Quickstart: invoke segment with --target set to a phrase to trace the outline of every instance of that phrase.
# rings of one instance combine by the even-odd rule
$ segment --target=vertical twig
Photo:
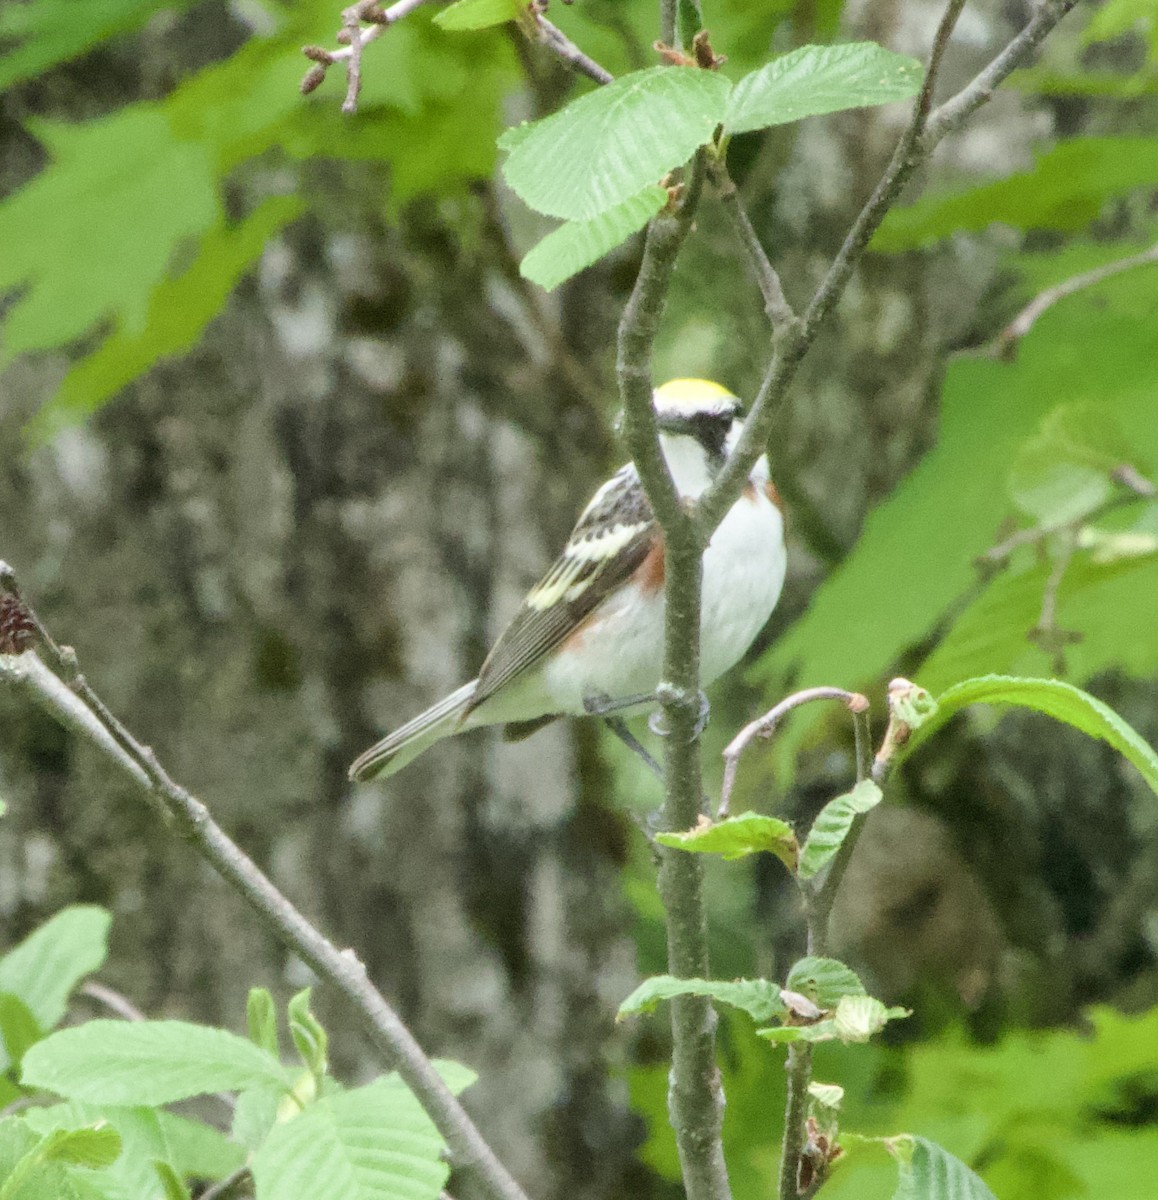
[[[625,411],[624,436],[665,538],[665,644],[663,680],[658,691],[666,723],[664,828],[671,830],[691,828],[698,816],[701,800],[701,771],[696,727],[700,717],[699,662],[700,585],[703,543],[674,486],[659,444],[652,401],[651,350],[677,255],[690,226],[702,188],[704,165],[702,153],[694,161],[678,211],[658,216],[649,226],[639,273],[619,327],[617,371]],[[715,1013],[706,998],[686,996],[672,1002],[673,1053],[668,1112],[675,1131],[688,1200],[729,1200],[730,1192],[722,1147],[723,1091],[715,1055]],[[659,886],[667,922],[669,969],[673,975],[706,977],[709,972],[705,911],[702,896],[702,867],[697,856],[665,849],[660,859]]]

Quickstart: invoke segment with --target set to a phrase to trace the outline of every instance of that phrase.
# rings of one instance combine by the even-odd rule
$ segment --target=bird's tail
[[[359,756],[349,769],[349,777],[356,782],[366,782],[376,778],[388,776],[399,770],[436,742],[458,731],[460,719],[467,709],[476,688],[477,681],[472,680],[387,736]]]

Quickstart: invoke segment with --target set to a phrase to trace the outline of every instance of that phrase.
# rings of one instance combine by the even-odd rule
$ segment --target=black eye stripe
[[[727,436],[737,415],[737,410],[731,406],[721,409],[688,413],[659,413],[657,424],[662,431],[694,437],[704,448],[713,460],[723,460]]]

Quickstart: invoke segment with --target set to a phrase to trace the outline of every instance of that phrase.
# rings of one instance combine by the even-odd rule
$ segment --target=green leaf
[[[794,833],[789,825],[780,819],[747,812],[715,823],[701,817],[701,824],[686,832],[662,832],[656,834],[656,841],[665,846],[695,853],[718,854],[726,860],[735,860],[750,854],[765,851],[775,854],[793,871],[796,867],[798,848]]]
[[[830,46],[805,46],[778,58],[740,80],[729,98],[724,122],[726,134],[750,131],[841,110],[882,104],[915,96],[921,85],[924,70],[917,60],[889,51],[874,43],[867,42]]]
[[[1100,406],[1084,403],[1060,405],[1044,419],[1038,432],[1026,441],[1015,458],[1010,473],[1010,496],[1020,509],[1042,524],[1061,524],[1081,517],[1100,507],[1118,488],[1111,474],[1119,467],[1132,463],[1132,448],[1111,415]]]
[[[142,322],[133,328],[120,323],[100,346],[71,367],[50,404],[31,421],[26,431],[31,441],[38,444],[83,419],[157,362],[190,349],[222,307],[243,273],[254,264],[276,233],[305,210],[300,197],[278,196],[266,200],[238,226],[219,225],[203,236],[187,269],[160,279],[148,297]]]
[[[153,1164],[163,1187],[165,1200],[191,1200],[191,1193],[186,1185],[184,1180],[169,1163],[163,1160],[158,1160]]]
[[[320,1078],[326,1072],[328,1037],[325,1030],[309,1008],[311,989],[306,988],[295,995],[288,1004],[288,1016],[291,1035],[302,1061],[314,1076]]]
[[[964,1163],[941,1147],[923,1138],[906,1134],[888,1139],[887,1144],[897,1161],[899,1168],[899,1183],[892,1200],[997,1200],[981,1178]]]
[[[241,1147],[231,1143],[218,1131],[202,1123],[167,1112],[145,1107],[94,1106],[76,1101],[28,1110],[26,1116],[27,1123],[39,1133],[46,1134],[104,1120],[117,1132],[121,1140],[122,1153],[104,1175],[116,1184],[130,1200],[154,1196],[157,1189],[156,1160],[164,1160],[180,1177],[191,1176],[206,1179],[220,1179],[241,1165],[244,1155]]]
[[[845,996],[865,996],[865,988],[856,973],[840,961],[824,957],[807,956],[797,961],[790,970],[785,986],[789,990],[805,995],[823,1009],[834,1009]]]
[[[458,0],[435,15],[434,23],[449,31],[470,31],[501,24],[516,18],[519,11],[520,0]]]
[[[1153,138],[1089,138],[1073,138],[1040,155],[1033,169],[968,191],[929,197],[905,208],[893,208],[871,241],[871,249],[888,253],[922,247],[958,231],[981,231],[995,221],[1021,229],[1046,228],[1077,232],[1096,220],[1107,200],[1141,187],[1149,187],[1158,175],[1158,145]]]
[[[882,793],[879,787],[869,779],[857,784],[852,791],[829,802],[816,817],[800,855],[798,874],[801,879],[812,878],[831,861],[842,844],[856,818],[870,811],[882,800]]]
[[[1158,795],[1158,753],[1126,722],[1103,702],[1074,686],[1059,680],[1023,678],[1003,676],[983,676],[954,685],[939,696],[937,714],[920,731],[911,744],[916,745],[965,707],[978,703],[1029,708],[1076,727],[1090,736],[1108,743],[1136,767],[1149,787]]]
[[[249,1151],[256,1151],[262,1144],[277,1121],[279,1106],[285,1095],[284,1089],[266,1087],[246,1089],[238,1096],[231,1125],[231,1135],[234,1140]]]
[[[83,1128],[70,1130],[56,1130],[43,1140],[37,1150],[44,1160],[56,1160],[90,1168],[101,1168],[112,1164],[120,1154],[123,1146],[118,1131],[106,1122]]]
[[[0,243],[7,249],[0,259],[0,291],[23,289],[3,319],[3,362],[17,353],[55,346],[91,331],[98,322],[113,318],[132,335],[144,326],[151,289],[166,276],[175,251],[186,238],[198,239],[221,219],[213,159],[205,144],[177,139],[165,115],[141,105],[78,127],[38,122],[31,129],[46,144],[55,163],[0,205]]]
[[[98,4],[78,4],[73,0],[35,0],[31,3],[0,5],[0,40],[14,39],[19,45],[6,47],[0,62],[0,90],[6,90],[14,84],[42,73],[56,65],[78,56],[111,37],[132,31],[154,16],[158,9],[158,0],[103,0]],[[172,13],[190,6],[193,0],[167,0],[165,7]]]
[[[887,499],[869,513],[855,547],[811,597],[807,612],[776,640],[751,673],[754,684],[776,691],[823,685],[840,678],[861,690],[878,688],[905,654],[924,654],[960,613],[961,599],[977,590],[976,559],[994,544],[1009,513],[1007,482],[1012,459],[1062,397],[1080,396],[1120,426],[1139,460],[1158,462],[1158,423],[1153,420],[1153,312],[1158,304],[1158,271],[1135,271],[1058,303],[1039,319],[1012,362],[960,355],[947,366],[935,444]],[[1089,572],[1075,559],[1059,592],[1058,623],[1085,636],[1067,651],[1067,664],[1076,683],[1106,669],[1122,669],[1141,678],[1158,671],[1158,623],[1151,619],[1158,582],[1158,562],[1146,559],[1119,573]],[[937,652],[911,673],[934,693],[963,678],[984,674],[1048,675],[1049,657],[1026,643],[1023,634],[1037,622],[1042,592],[1031,595],[1034,579],[1021,579],[1010,631],[1000,597],[1010,585],[1008,572],[991,582],[978,603],[992,603],[973,623],[969,641],[944,659]],[[777,737],[774,748],[776,768],[785,775],[803,741],[817,730],[816,715],[804,708]],[[1039,255],[1014,260],[1035,273],[1035,288],[1056,282]],[[1119,249],[1104,249],[1077,265],[1081,271],[1120,256]]]
[[[693,978],[679,978],[668,975],[660,975],[644,980],[619,1007],[617,1019],[654,1010],[660,1002],[682,995],[706,996],[745,1011],[756,1021],[765,1021],[785,1012],[785,1006],[779,995],[779,987],[765,980],[709,981]]]
[[[504,135],[498,144],[511,152],[502,170],[509,184],[529,206],[544,213],[570,220],[589,220],[624,203],[686,161],[709,140],[723,118],[730,83],[712,72],[688,68],[654,68],[626,75],[568,104],[562,111],[535,123],[530,129]]]
[[[594,262],[643,227],[667,202],[667,193],[662,187],[650,186],[637,195],[589,220],[568,222],[545,237],[523,258],[519,271],[523,276],[549,291]]]
[[[9,1066],[19,1063],[28,1048],[44,1036],[44,1032],[29,1009],[20,998],[10,993],[0,993],[0,1034],[3,1038],[3,1050],[0,1054],[0,1070],[6,1070]]]
[[[272,996],[268,989],[256,987],[250,989],[247,1001],[247,1024],[250,1040],[277,1059],[280,1052],[278,1035],[276,1007]]]
[[[756,1031],[759,1036],[776,1044],[787,1044],[799,1041],[814,1043],[837,1040],[846,1044],[866,1042],[891,1020],[908,1017],[911,1011],[900,1007],[886,1007],[880,1000],[864,995],[846,995],[839,1000],[832,1016],[811,1024],[774,1026]]]
[[[276,1059],[247,1040],[223,1030],[176,1021],[124,1022],[97,1020],[57,1032],[29,1049],[23,1061],[22,1081],[26,1086],[39,1087],[60,1095],[97,1104],[128,1105],[159,1105],[210,1092],[237,1090],[262,1085],[287,1087],[287,1076]]]
[[[310,1180],[310,1200],[436,1200],[450,1170],[442,1158],[444,1142],[418,1102],[396,1076],[389,1076],[364,1087],[323,1097],[293,1118],[275,1126],[252,1160],[257,1193],[264,1200],[302,1200],[302,1180]]]
[[[22,1000],[43,1030],[52,1029],[65,1014],[68,997],[78,982],[104,964],[107,953],[107,935],[111,917],[107,910],[91,905],[65,907],[0,959],[0,992],[10,993]]]

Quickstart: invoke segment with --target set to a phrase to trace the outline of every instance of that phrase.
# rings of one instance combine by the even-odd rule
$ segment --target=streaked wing
[[[484,661],[470,708],[476,707],[566,639],[599,604],[640,566],[653,546],[659,530],[633,464],[626,465],[604,484],[584,510],[558,559],[527,596],[523,605]]]

